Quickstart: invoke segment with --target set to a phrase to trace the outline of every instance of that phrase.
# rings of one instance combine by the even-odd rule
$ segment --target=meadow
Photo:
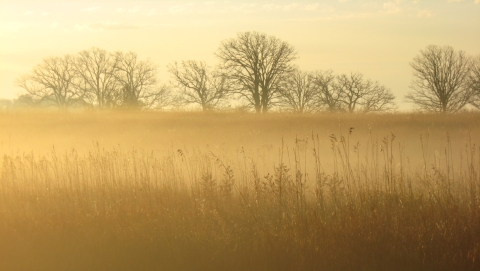
[[[244,113],[147,112],[74,112],[13,111],[0,113],[0,270],[318,270],[480,270],[480,113],[443,114],[311,114],[301,115],[274,113],[261,115]]]

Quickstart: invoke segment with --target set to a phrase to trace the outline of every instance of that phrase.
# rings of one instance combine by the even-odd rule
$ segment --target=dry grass
[[[479,114],[445,116],[431,115],[314,115],[301,116],[276,114],[265,116],[226,114],[162,113],[85,113],[71,114],[14,112],[0,116],[2,151],[0,181],[0,270],[478,270],[480,266],[480,183]]]

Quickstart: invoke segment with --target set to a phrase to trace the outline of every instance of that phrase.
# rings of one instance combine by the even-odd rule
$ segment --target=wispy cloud
[[[117,13],[122,13],[137,14],[141,13],[144,10],[142,6],[133,6],[135,7],[127,8],[123,8],[123,7],[116,9]]]
[[[434,15],[434,13],[432,11],[428,10],[419,10],[417,13],[417,17],[428,17],[426,18],[433,17]]]
[[[300,4],[294,3],[292,4],[290,4],[283,6],[283,10],[287,11],[294,10],[298,9],[299,5]]]
[[[0,37],[8,35],[10,33],[14,33],[19,31],[27,27],[27,25],[23,23],[13,22],[11,23],[4,23],[0,24]]]
[[[143,12],[143,15],[148,16],[146,17],[154,16],[158,14],[159,14],[157,10],[155,9],[151,9],[149,10],[145,10],[147,11]]]
[[[79,11],[84,12],[95,12],[99,10],[100,9],[102,8],[98,6],[97,6],[95,7],[84,8]]]
[[[290,4],[281,5],[279,4],[266,4],[262,6],[261,5],[261,9],[269,11],[312,11],[319,10],[317,9],[321,6],[318,3],[314,4],[306,4],[292,3]]]
[[[382,11],[386,13],[398,13],[402,11],[402,9],[399,5],[400,2],[398,1],[394,2],[392,2],[384,3]]]
[[[23,15],[24,16],[30,16],[40,14],[38,15],[44,16],[48,16],[52,14],[49,12],[42,12],[30,11],[26,11],[28,12],[24,12]]]
[[[52,22],[50,25],[50,29],[57,29],[60,24],[58,23],[60,22],[54,21],[56,22]]]
[[[145,26],[146,25],[130,24],[125,24],[119,23],[115,21],[103,21],[101,22],[97,22],[85,24],[76,24],[74,27],[77,31],[84,32],[84,31],[95,32],[113,30],[137,29]]]
[[[175,5],[168,8],[168,13],[176,15],[177,14],[188,14],[192,13],[195,9],[195,5],[191,3],[187,4],[181,5]],[[213,5],[212,3],[211,5]]]
[[[26,27],[26,25],[22,23],[2,23],[4,24],[0,24],[0,33],[3,32],[16,32],[20,30],[21,29]]]
[[[233,5],[228,8],[230,10],[238,12],[253,13],[259,12],[258,11],[258,4],[252,3],[247,3],[245,4]]]
[[[321,5],[317,4],[311,4],[309,5],[305,5],[303,8],[304,10],[309,11],[315,10]]]

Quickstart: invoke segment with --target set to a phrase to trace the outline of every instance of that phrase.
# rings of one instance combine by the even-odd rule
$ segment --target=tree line
[[[29,73],[17,79],[15,84],[25,90],[25,94],[19,96],[15,103],[33,106],[82,107],[103,109],[116,108],[158,109],[193,105],[197,105],[205,111],[231,107],[238,107],[265,113],[272,109],[290,111],[299,113],[324,111],[337,112],[381,112],[395,109],[395,98],[390,89],[355,72],[348,74],[335,74],[332,70],[311,72],[301,70],[292,63],[299,56],[291,45],[275,37],[256,32],[242,32],[233,38],[222,41],[215,54],[220,63],[213,67],[202,61],[188,60],[168,64],[167,69],[171,76],[170,84],[162,84],[157,79],[158,67],[148,59],[142,61],[136,53],[110,52],[97,48],[82,51],[77,54],[46,58]],[[415,74],[410,93],[405,98],[420,109],[430,111],[453,112],[460,110],[468,104],[480,109],[480,57],[473,58],[462,51],[456,51],[449,47],[429,46],[410,62]]]

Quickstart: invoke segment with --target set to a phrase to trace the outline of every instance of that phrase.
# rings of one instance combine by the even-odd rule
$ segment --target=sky
[[[299,54],[295,64],[303,71],[332,70],[336,73],[361,72],[366,78],[376,81],[392,90],[400,110],[411,108],[404,101],[412,79],[412,69],[408,63],[428,45],[451,46],[472,55],[480,55],[480,0],[392,0],[388,1],[350,0],[338,0],[316,1],[311,0],[219,1],[166,1],[162,0],[136,1],[127,0],[79,1],[39,0],[32,1],[18,0],[10,1],[0,0],[0,98],[13,99],[24,92],[14,84],[16,78],[29,72],[45,58],[75,53],[93,47],[98,47],[110,51],[136,52],[142,59],[149,59],[159,66],[159,81],[165,83],[172,81],[165,66],[175,61],[190,60],[206,61],[212,67],[218,63],[215,53],[223,40],[234,38],[239,32],[252,31],[262,32],[276,37],[291,44]]]

